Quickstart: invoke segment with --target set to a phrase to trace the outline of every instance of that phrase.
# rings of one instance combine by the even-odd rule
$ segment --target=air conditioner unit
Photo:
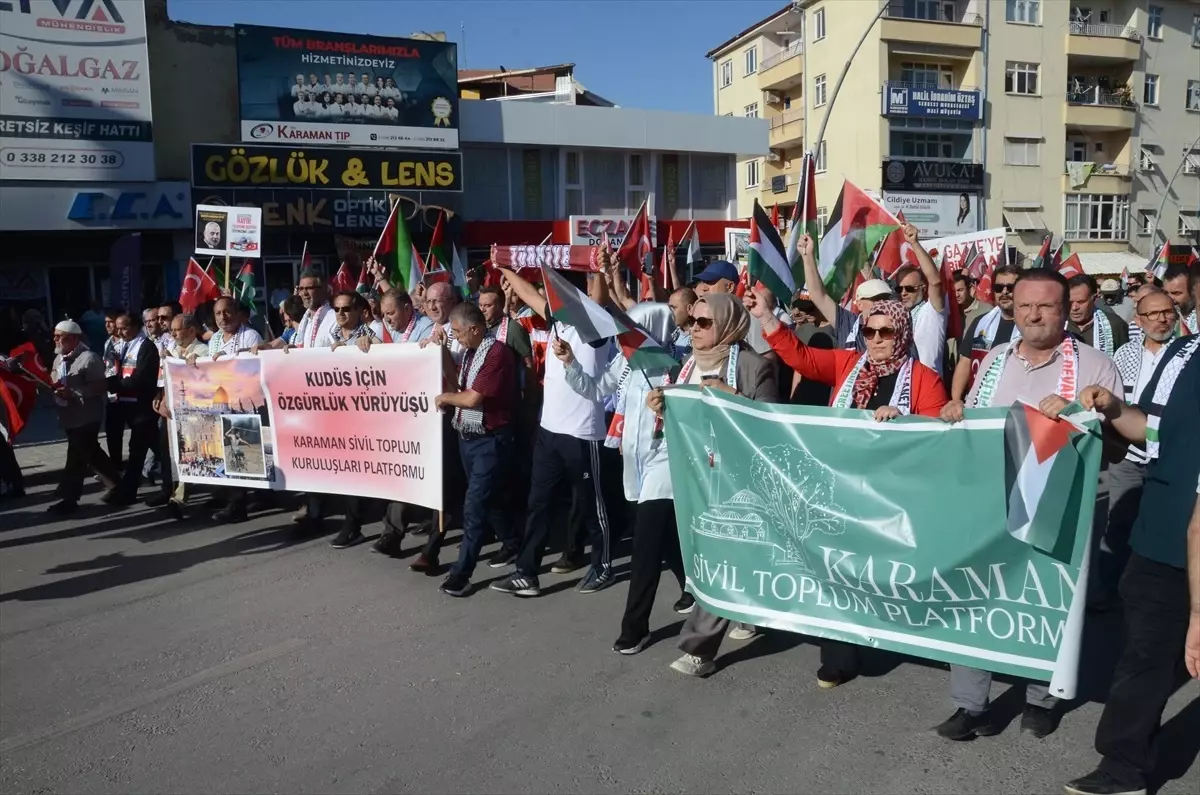
[[[1183,169],[1183,173],[1188,174],[1200,174],[1200,154],[1190,154],[1186,156]]]
[[[769,104],[778,104],[782,103],[783,99],[781,95],[775,92],[765,92],[766,102]]]
[[[766,157],[767,162],[776,163],[780,161],[781,157],[779,153],[773,150],[769,151]]]

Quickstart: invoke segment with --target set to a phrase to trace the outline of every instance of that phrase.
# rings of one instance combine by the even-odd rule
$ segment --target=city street
[[[652,646],[633,658],[610,652],[626,592],[623,584],[589,597],[571,590],[579,575],[545,576],[543,598],[521,601],[484,589],[461,601],[436,592],[440,580],[407,571],[418,542],[406,540],[409,557],[400,562],[369,553],[368,544],[335,552],[325,538],[291,542],[289,511],[258,514],[242,526],[218,527],[201,520],[177,524],[140,505],[116,513],[98,504],[98,486],[91,482],[83,510],[69,522],[45,521],[61,444],[18,449],[26,473],[38,484],[27,498],[0,509],[0,790],[6,793],[93,792],[695,792],[1052,793],[1097,762],[1091,743],[1102,705],[1094,700],[1071,705],[1058,732],[1041,742],[1019,734],[1015,720],[998,736],[956,745],[927,730],[951,713],[944,666],[880,654],[871,657],[868,675],[830,692],[816,688],[817,648],[796,635],[768,635],[744,644],[726,640],[715,676],[701,682],[668,670],[682,618],[669,610],[678,594],[666,576],[651,625],[658,628]],[[1200,792],[1200,687],[1190,682],[1174,695],[1163,735],[1164,794]],[[1116,642],[1111,617],[1089,627],[1087,688],[1099,699]],[[993,695],[1008,718],[1019,715],[1020,693],[998,681]],[[474,578],[485,585],[503,572],[483,567]]]

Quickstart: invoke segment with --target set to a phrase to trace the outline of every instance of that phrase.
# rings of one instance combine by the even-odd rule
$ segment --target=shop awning
[[[1044,230],[1046,226],[1041,217],[1040,206],[1018,207],[1004,206],[1003,211],[1005,223],[1008,229],[1015,232]]]
[[[1140,255],[1128,252],[1076,252],[1083,266],[1084,272],[1093,276],[1106,275],[1116,276],[1126,269],[1131,273],[1140,272],[1146,267],[1147,259]]]

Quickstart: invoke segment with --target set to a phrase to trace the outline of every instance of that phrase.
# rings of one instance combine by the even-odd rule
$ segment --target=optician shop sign
[[[947,89],[902,83],[885,83],[882,93],[883,104],[882,113],[886,116],[898,116],[918,118],[943,118],[978,122],[982,117],[981,91]]]
[[[181,181],[161,181],[152,183],[109,183],[89,184],[82,189],[66,186],[18,186],[0,185],[0,230],[8,231],[117,230],[161,230],[190,228],[192,211],[190,185]]]

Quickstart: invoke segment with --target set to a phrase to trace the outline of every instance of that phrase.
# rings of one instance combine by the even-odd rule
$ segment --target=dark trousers
[[[463,507],[463,538],[460,543],[459,556],[450,572],[470,577],[474,571],[489,523],[496,536],[507,549],[515,547],[515,540],[503,503],[502,484],[504,480],[504,467],[510,463],[509,458],[512,442],[512,433],[507,429],[500,430],[477,438],[459,440],[459,452],[467,483]]]
[[[158,415],[153,412],[148,405],[136,404],[125,404],[124,419],[130,429],[129,458],[123,475],[122,488],[127,496],[135,497],[142,478],[142,474],[147,454],[158,445]]]
[[[443,422],[443,501],[444,529],[449,529],[449,522],[458,506],[462,505],[466,489],[466,482],[458,446],[459,435],[450,424],[450,413]],[[401,538],[405,536],[407,524],[411,521],[419,521],[432,516],[435,523],[422,551],[427,558],[436,559],[439,555],[445,537],[438,532],[438,513],[424,507],[398,502],[391,502],[386,507],[383,523],[385,532],[395,534]]]
[[[329,513],[335,513],[340,501],[343,514],[343,526],[361,529],[364,518],[376,500],[369,498],[357,496],[340,496],[325,494],[308,493],[306,497],[308,516],[311,520],[317,521],[325,519]]]
[[[19,492],[24,492],[24,481],[22,472],[14,452],[11,442],[0,438],[0,487],[0,491]]]
[[[65,430],[68,445],[65,464],[60,483],[60,497],[64,503],[77,504],[81,496],[84,482],[89,470],[93,470],[108,487],[115,485],[119,477],[109,458],[100,447],[98,439],[101,424],[97,422],[79,427]]]
[[[664,560],[683,590],[685,583],[685,577],[672,499],[656,499],[637,504],[635,511],[629,585],[625,609],[621,624],[621,638],[634,643],[649,634],[649,621],[661,575]]]
[[[104,426],[106,437],[106,445],[110,461],[117,470],[121,470],[123,461],[124,433],[128,424],[127,417],[134,404],[115,402],[107,403]]]
[[[1189,619],[1187,571],[1141,557],[1135,552],[1131,556],[1120,584],[1120,594],[1124,603],[1125,642],[1095,738],[1095,748],[1103,757],[1099,768],[1130,787],[1144,787],[1156,764],[1156,740],[1164,707],[1184,673],[1183,650]]]
[[[517,571],[526,576],[535,577],[540,567],[550,526],[554,501],[563,486],[568,485],[572,490],[591,544],[591,563],[594,569],[606,571],[611,569],[611,534],[603,494],[599,453],[602,442],[584,440],[539,428],[532,457],[531,484],[527,505],[526,530],[517,563]]]

